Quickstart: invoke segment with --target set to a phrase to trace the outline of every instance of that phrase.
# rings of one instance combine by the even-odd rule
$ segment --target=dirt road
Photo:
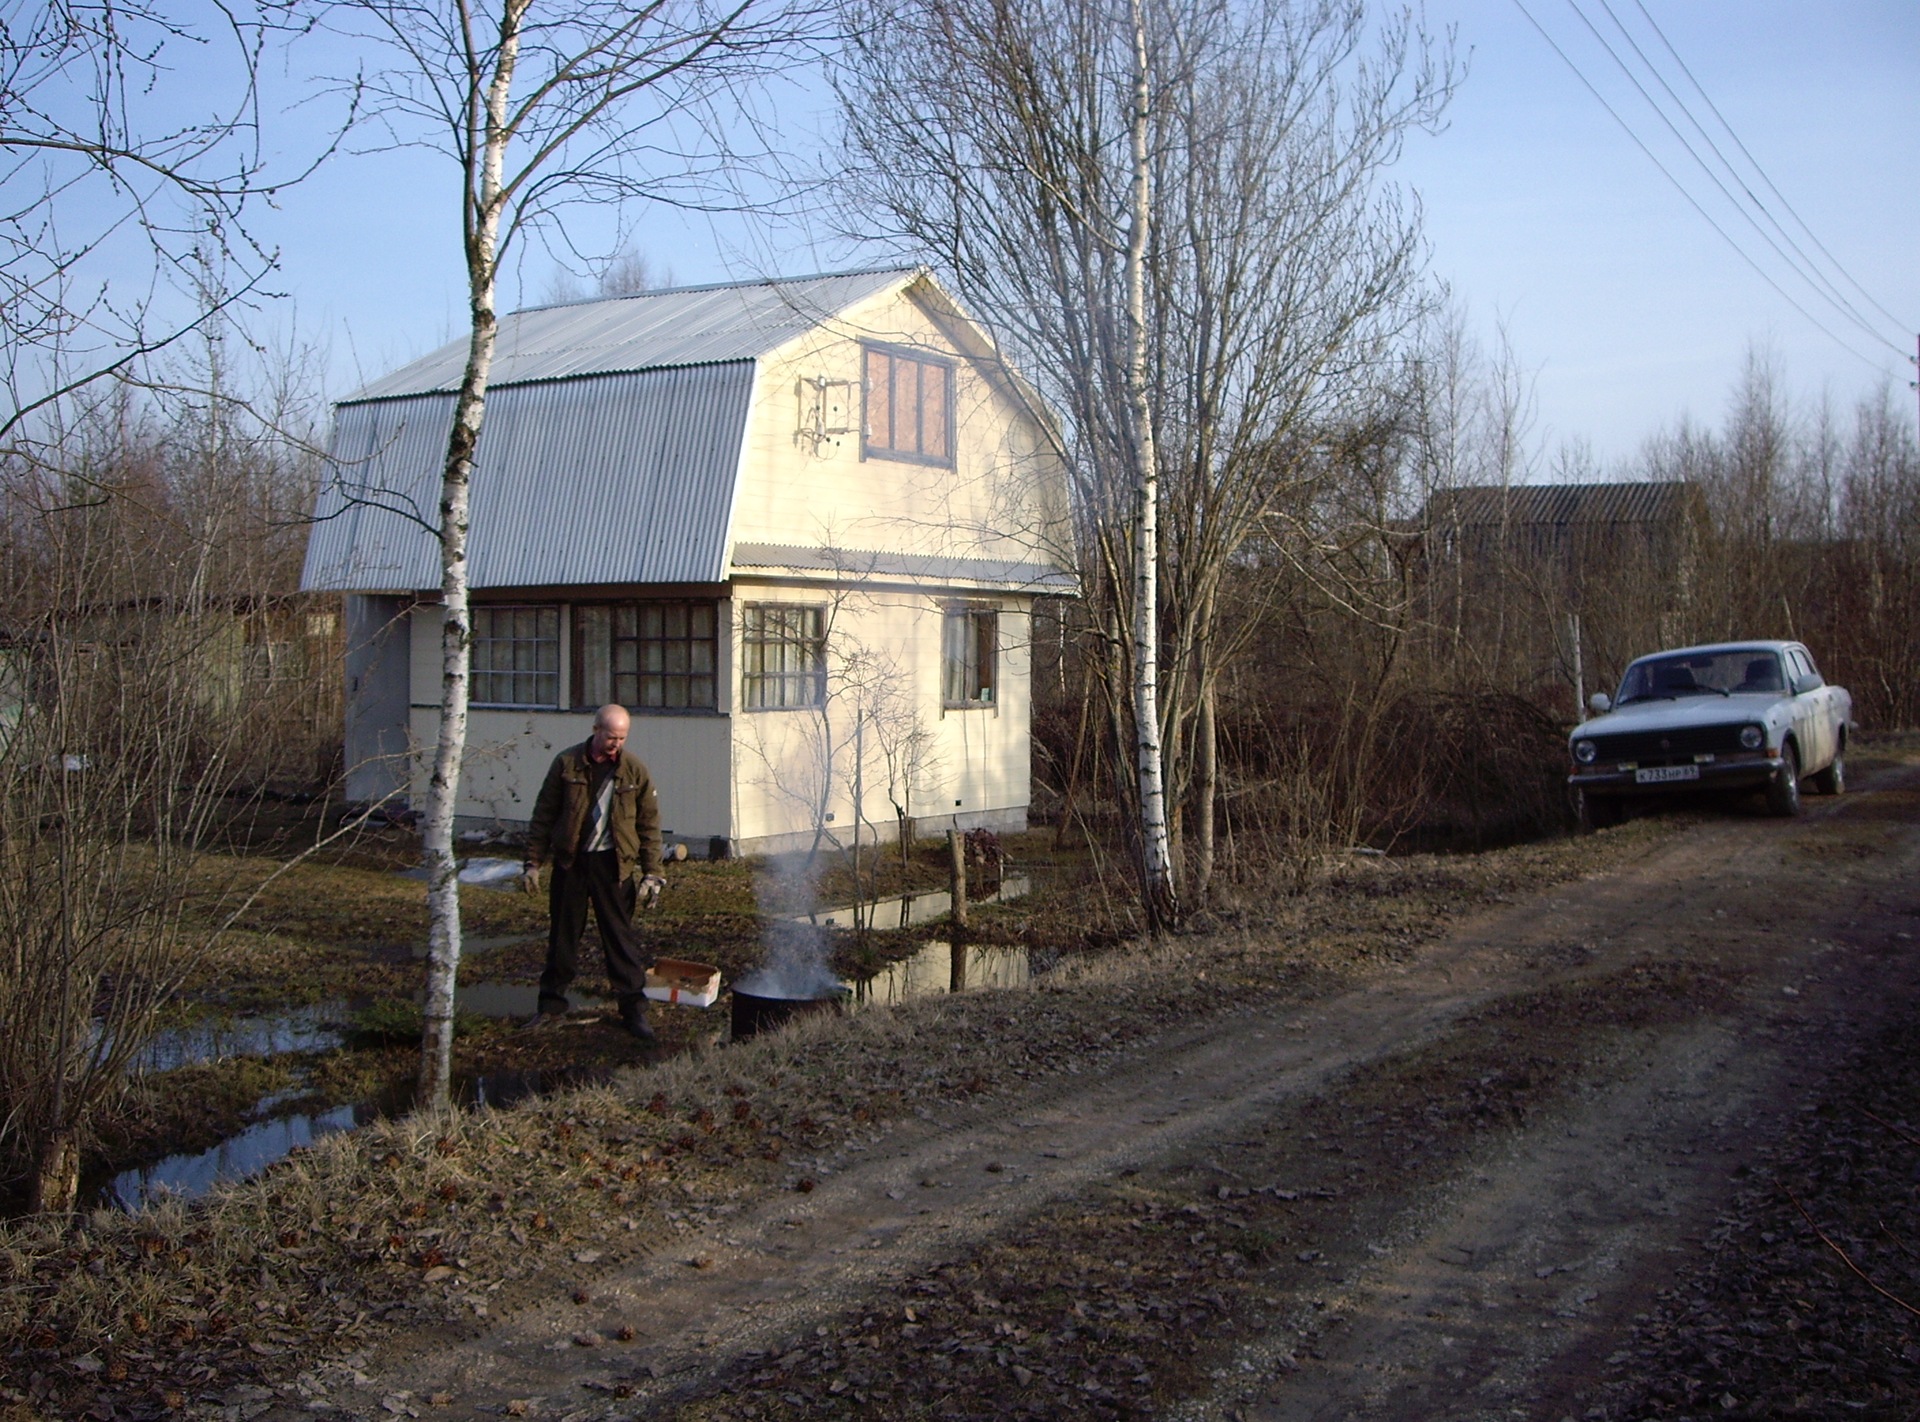
[[[799,1167],[793,1186],[675,1222],[666,1246],[564,1294],[533,1298],[460,1335],[416,1336],[305,1384],[314,1411],[453,1417],[1157,1416],[1191,1418],[1540,1418],[1675,1415],[1913,1416],[1920,1393],[1919,1299],[1920,1090],[1911,1067],[1920,996],[1920,768],[1889,761],[1793,822],[1725,812],[1681,825],[1638,860],[1501,905],[1333,992],[1255,993],[1211,1017],[1133,1040],[1088,1043],[1061,1072],[1024,1088],[932,1102]],[[1819,1163],[1857,1146],[1837,1184]]]

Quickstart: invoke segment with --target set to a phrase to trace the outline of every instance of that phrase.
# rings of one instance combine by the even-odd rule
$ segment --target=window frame
[[[740,709],[747,712],[816,710],[826,704],[827,607],[825,603],[768,602],[741,603]],[[764,664],[766,648],[796,649],[803,664],[797,671],[781,667],[769,671]],[[783,626],[772,639],[765,636],[770,615],[781,624],[800,623],[798,632],[790,634]],[[788,691],[801,689],[811,684],[813,699],[785,700]],[[769,688],[778,688],[782,700],[763,700]]]
[[[940,685],[942,711],[997,709],[998,705],[1000,638],[1000,608],[976,603],[947,604],[942,610]],[[964,625],[959,644],[960,656],[956,659],[952,629],[957,622]],[[957,683],[953,672],[956,665],[960,668]],[[958,700],[953,695],[957,684],[961,694]]]
[[[879,342],[861,342],[862,436],[862,458],[919,464],[931,467],[953,468],[955,464],[956,426],[954,415],[957,363],[950,358],[918,349]],[[944,448],[936,453],[924,452],[924,412],[926,407],[923,378],[915,393],[915,426],[918,437],[913,448],[876,442],[874,431],[874,388],[873,367],[876,356],[887,361],[888,381],[887,411],[890,437],[897,432],[898,380],[893,371],[901,365],[940,372],[944,418]]]
[[[561,603],[477,603],[470,606],[469,675],[469,704],[478,709],[561,710]],[[491,666],[491,655],[487,656],[488,665],[481,665],[483,642],[491,649],[494,644],[551,646],[551,669],[537,666],[525,670],[513,664],[503,669]],[[483,678],[490,679],[484,684],[489,691],[498,690],[492,679],[506,677],[512,690],[513,679],[524,676],[538,680],[551,677],[551,700],[501,700],[482,694]],[[533,613],[537,619],[534,637],[506,636],[481,631],[483,617],[491,628],[493,618],[510,613]],[[551,635],[541,623],[550,619]],[[536,650],[535,661],[541,660]]]
[[[720,601],[714,598],[653,598],[598,599],[571,604],[569,692],[576,710],[594,709],[610,702],[624,706],[632,714],[656,715],[713,714],[720,708]],[[590,666],[587,644],[589,616],[604,611],[609,618],[605,701],[588,696],[587,680]],[[648,611],[659,610],[664,622],[667,608],[686,610],[688,631],[683,635],[648,636],[645,625]],[[669,681],[685,682],[688,700],[684,705],[671,705],[666,699]],[[640,699],[648,678],[659,678],[663,700],[657,705]],[[710,627],[704,638],[691,632],[695,609],[707,609]],[[621,671],[617,646],[623,642],[634,647],[632,670]],[[686,647],[685,668],[677,670],[668,668],[671,646]],[[662,648],[659,667],[649,669],[645,650],[650,642]],[[632,614],[634,631],[626,636],[618,631],[618,616],[623,610]],[[709,696],[705,701],[693,701],[694,685],[704,678]],[[697,670],[697,649],[703,642],[707,648],[707,670]],[[621,695],[620,678],[632,678],[633,700]]]

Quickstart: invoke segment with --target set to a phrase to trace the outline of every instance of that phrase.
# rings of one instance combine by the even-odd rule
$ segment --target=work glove
[[[540,890],[540,870],[538,865],[526,864],[519,880],[522,891],[529,895],[537,895]]]
[[[657,875],[648,875],[639,881],[637,893],[639,907],[650,908],[656,907],[666,886],[664,878]]]

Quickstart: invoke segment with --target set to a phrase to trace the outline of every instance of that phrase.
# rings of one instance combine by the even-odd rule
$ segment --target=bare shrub
[[[308,500],[299,448],[257,420],[244,427],[228,407],[143,410],[124,400],[72,411],[56,442],[0,462],[0,893],[0,1183],[24,1182],[34,1210],[70,1209],[92,1118],[118,1095],[160,1012],[217,936],[223,905],[242,891],[201,868],[202,847],[234,825],[271,780],[308,790],[331,763],[340,733],[333,611],[293,596],[305,531],[285,517]]]
[[[8,1179],[30,1179],[29,1206],[36,1211],[71,1208],[89,1117],[123,1088],[128,1067],[192,963],[186,928],[195,897],[187,891],[197,847],[233,776],[225,750],[234,730],[198,692],[198,626],[172,620],[136,642],[83,641],[65,618],[48,617],[27,650],[31,695],[0,746],[0,1045],[0,1169]]]

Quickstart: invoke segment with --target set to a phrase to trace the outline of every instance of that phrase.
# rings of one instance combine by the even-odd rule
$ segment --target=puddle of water
[[[205,1194],[217,1183],[253,1175],[301,1146],[411,1109],[411,1083],[405,1083],[380,1099],[313,1113],[293,1113],[260,1121],[205,1152],[180,1154],[118,1174],[93,1194],[102,1206],[132,1209],[164,1196],[191,1198]],[[349,1004],[335,1001],[271,1016],[228,1019],[164,1032],[146,1049],[141,1065],[161,1071],[225,1056],[325,1051],[343,1046]],[[1031,963],[1027,950],[934,943],[851,987],[857,1005],[885,1005],[928,994],[1022,985],[1031,979]],[[557,1071],[510,1071],[463,1078],[454,1083],[455,1098],[463,1106],[503,1107],[535,1095],[609,1079],[604,1069],[564,1069]],[[497,1018],[527,1017],[538,1008],[538,985],[475,982],[457,988],[456,1011]],[[939,891],[893,897],[872,907],[869,923],[876,928],[909,927],[945,919],[952,909],[949,893]],[[795,917],[790,921],[851,928],[853,909],[844,907]],[[986,903],[1015,899],[1029,892],[1030,880],[1014,877],[973,902]],[[568,998],[576,1010],[605,1009],[608,1000],[574,991]],[[524,934],[468,941],[471,952],[526,940]],[[255,1111],[270,1111],[294,1095],[283,1091],[262,1099]]]
[[[206,1195],[217,1183],[247,1178],[297,1150],[330,1135],[359,1128],[371,1122],[404,1114],[413,1104],[413,1083],[408,1080],[374,1100],[311,1113],[293,1113],[260,1121],[204,1152],[174,1154],[150,1165],[126,1170],[96,1188],[92,1194],[97,1206],[132,1210],[166,1197],[190,1199]],[[585,1067],[538,1071],[509,1071],[456,1078],[451,1093],[459,1106],[503,1108],[528,1098],[576,1086],[604,1084],[613,1074],[606,1068]],[[263,1100],[259,1109],[269,1109],[293,1093],[278,1093]]]
[[[159,1033],[135,1059],[134,1069],[158,1073],[233,1057],[328,1052],[346,1045],[356,1004],[337,999],[276,1014],[209,1019]],[[457,985],[455,1011],[495,1018],[529,1017],[537,1010],[537,984],[478,983]],[[611,1007],[609,1000],[573,991],[568,996],[576,1010]]]
[[[343,1044],[349,1007],[344,1001],[334,1000],[275,1014],[212,1019],[160,1032],[135,1056],[134,1067],[138,1070],[161,1072],[236,1056],[260,1056],[331,1051]]]
[[[518,881],[524,869],[521,860],[484,857],[473,857],[461,861],[458,877],[459,883],[502,890],[518,891]],[[424,865],[399,871],[401,877],[424,881],[429,877]]]
[[[298,1147],[307,1146],[329,1134],[352,1129],[374,1118],[375,1112],[365,1106],[346,1106],[322,1113],[292,1115],[260,1122],[203,1153],[170,1156],[152,1165],[124,1171],[100,1188],[97,1199],[101,1206],[133,1209],[168,1195],[189,1198],[204,1195],[220,1181],[240,1179],[259,1171]]]
[[[853,984],[857,1006],[879,1006],[895,1004],[914,997],[989,987],[1005,988],[1026,985],[1031,979],[1031,960],[1027,949],[980,946],[955,946],[934,941],[915,954],[897,962],[877,974]]]
[[[943,920],[951,915],[952,899],[949,891],[937,890],[902,895],[876,901],[867,911],[869,926],[875,929],[905,928]],[[841,906],[792,916],[790,921],[810,923],[816,926],[850,928],[854,926],[854,906]],[[970,904],[987,904],[1021,898],[1030,891],[1030,879],[1023,877],[1004,879],[995,893],[969,898]]]
[[[553,1071],[506,1071],[479,1076],[457,1086],[461,1104],[472,1107],[506,1107],[525,1099],[579,1086],[604,1084],[612,1079],[612,1072],[604,1068],[564,1068]]]
[[[483,936],[462,936],[461,950],[463,959],[467,956],[525,943],[540,941],[540,935],[521,932],[507,934]],[[409,951],[414,960],[425,960],[429,955],[429,946],[423,942],[412,946]]]
[[[456,984],[455,1010],[493,1018],[531,1017],[538,1009],[538,984],[481,983]],[[575,990],[568,993],[568,1000],[575,1011],[604,1009],[614,1005],[610,1000]],[[424,1001],[423,993],[415,1000]]]

